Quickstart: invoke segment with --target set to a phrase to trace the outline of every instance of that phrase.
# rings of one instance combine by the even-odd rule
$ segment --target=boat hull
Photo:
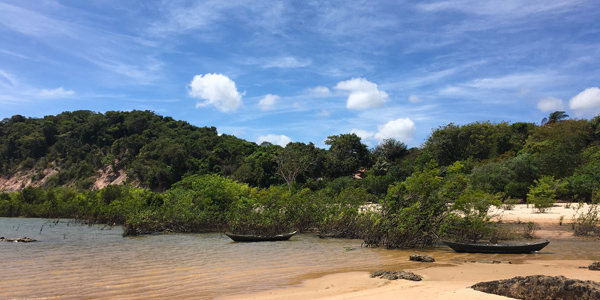
[[[297,233],[297,231],[292,232],[284,234],[274,235],[245,235],[229,233],[224,233],[235,242],[252,242],[275,241],[280,241],[289,240],[293,235]]]
[[[549,244],[549,240],[534,243],[514,244],[482,244],[474,243],[476,244],[450,242],[448,241],[444,241],[445,244],[457,252],[464,253],[508,253],[512,254],[521,253],[529,253],[539,251]]]

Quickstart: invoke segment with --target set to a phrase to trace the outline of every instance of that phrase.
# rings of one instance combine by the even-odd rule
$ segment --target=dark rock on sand
[[[435,262],[435,259],[432,257],[428,255],[422,254],[414,254],[410,256],[409,260],[411,261],[430,262]]]
[[[479,261],[471,260],[465,260],[451,259],[450,261],[456,262],[467,263],[478,263],[497,264],[512,264],[512,262],[510,261],[492,260],[483,260]]]
[[[512,264],[512,262],[510,261],[491,260],[482,260],[477,262],[479,263],[496,264]]]
[[[588,266],[588,269],[591,270],[600,270],[600,261],[595,261],[597,262],[594,262]]]
[[[377,278],[377,277],[385,279],[392,280],[402,279],[414,281],[422,281],[421,277],[411,272],[397,271],[375,271],[377,272],[373,272],[370,276],[372,278]]]
[[[555,299],[574,300],[585,300],[600,299],[600,283],[592,281],[586,281],[571,279],[561,276],[556,276],[532,275],[534,276],[518,277],[510,279],[478,283],[472,286],[473,289],[484,292],[518,299],[529,300],[551,300]]]
[[[0,242],[35,242],[36,240],[34,239],[25,237],[13,239],[9,238],[0,237]]]

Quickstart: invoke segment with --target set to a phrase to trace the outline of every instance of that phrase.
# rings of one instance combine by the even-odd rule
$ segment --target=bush
[[[539,228],[534,222],[530,221],[531,222],[528,222],[524,228],[524,237],[530,239],[536,238],[535,237],[535,231]]]
[[[528,203],[534,204],[534,209],[540,213],[544,213],[553,206],[556,195],[556,191],[559,187],[559,181],[554,179],[554,177],[550,176],[542,176],[539,180],[535,180],[535,186],[530,186],[528,195]]]
[[[575,236],[586,236],[592,233],[598,233],[598,226],[600,223],[600,208],[598,204],[593,204],[588,206],[587,210],[583,209],[585,204],[580,203],[577,209],[577,213],[573,218],[573,222],[572,224]]]
[[[390,188],[386,197],[382,204],[382,213],[380,217],[371,219],[368,240],[364,239],[369,245],[383,244],[388,248],[417,248],[430,246],[438,239],[437,234],[441,225],[449,211],[448,203],[451,197],[457,196],[458,189],[462,189],[464,177],[460,173],[460,164],[450,167],[445,177],[440,177],[440,171],[434,164],[430,164],[425,170],[415,172],[403,182]]]
[[[471,215],[467,216],[463,216],[455,213],[453,213],[447,219],[441,229],[442,232],[445,237],[450,238],[458,242],[476,242],[487,236],[493,235],[496,229],[496,223],[490,222],[488,218],[483,218]]]
[[[452,209],[454,210],[444,222],[440,229],[440,233],[447,238],[450,238],[460,242],[475,242],[487,236],[493,238],[497,229],[496,224],[490,221],[490,217],[487,214],[491,205],[500,206],[501,204],[498,196],[491,195],[481,191],[475,190],[468,190],[463,192],[457,201],[453,204]]]
[[[519,202],[519,201],[520,200],[509,197],[508,197],[504,202],[502,206],[503,209],[506,210],[513,210],[515,207]]]

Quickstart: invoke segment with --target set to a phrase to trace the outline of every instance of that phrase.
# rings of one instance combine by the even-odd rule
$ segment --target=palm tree
[[[569,117],[569,115],[564,112],[566,111],[555,111],[549,115],[548,121],[544,124],[550,124],[559,122],[563,121]]]

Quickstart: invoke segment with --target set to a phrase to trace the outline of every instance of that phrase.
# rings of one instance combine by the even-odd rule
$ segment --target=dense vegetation
[[[291,143],[285,147],[264,143],[260,145],[217,133],[216,128],[200,128],[146,111],[94,113],[87,111],[75,111],[39,119],[16,116],[0,121],[0,175],[7,177],[19,172],[30,172],[34,184],[17,192],[0,194],[0,216],[72,217],[93,222],[108,222],[126,225],[126,235],[165,231],[194,232],[221,230],[270,233],[292,230],[319,230],[321,235],[361,238],[369,245],[385,245],[390,248],[426,246],[443,236],[466,240],[495,237],[495,225],[488,220],[486,214],[490,206],[514,203],[515,199],[529,202],[542,212],[558,197],[570,201],[591,201],[600,198],[597,188],[600,184],[600,116],[587,120],[566,120],[565,115],[554,113],[546,124],[478,122],[464,125],[449,124],[434,130],[422,147],[409,149],[397,140],[386,140],[370,151],[354,133],[327,137],[328,150],[317,148],[313,144]],[[126,185],[112,185],[100,190],[90,190],[98,170],[107,166],[127,172]],[[51,168],[56,173],[43,181],[35,181]],[[362,180],[354,180],[352,176],[363,168]]]

